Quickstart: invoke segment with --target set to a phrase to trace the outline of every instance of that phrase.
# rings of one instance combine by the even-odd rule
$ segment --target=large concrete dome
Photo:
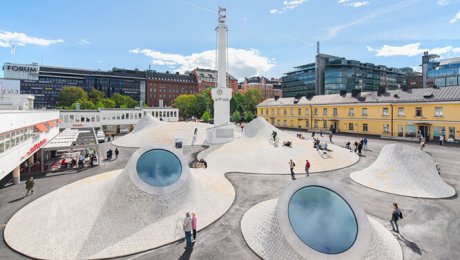
[[[187,163],[179,152],[161,146],[146,146],[133,153],[125,169],[97,175],[70,184],[39,198],[18,211],[8,222],[4,232],[5,241],[11,248],[29,257],[43,259],[97,259],[123,256],[158,247],[184,238],[182,227],[185,212],[195,211],[199,218],[199,229],[206,227],[225,213],[233,202],[235,195],[233,187],[222,175],[203,170],[189,169]],[[150,163],[145,164],[144,158]]]
[[[382,149],[377,159],[368,167],[360,171],[354,172],[350,175],[351,179],[367,187],[389,193],[407,196],[425,198],[444,198],[454,196],[456,192],[452,187],[446,184],[438,173],[434,161],[426,152],[408,145],[398,144],[389,144]]]

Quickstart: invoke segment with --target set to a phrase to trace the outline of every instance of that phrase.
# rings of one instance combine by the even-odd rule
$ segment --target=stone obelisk
[[[227,33],[228,29],[225,22],[226,18],[226,9],[219,6],[218,15],[218,24],[216,28],[217,38],[217,75],[218,75],[216,87],[211,90],[212,98],[214,102],[214,127],[207,130],[207,142],[210,144],[216,144],[228,142],[233,140],[234,132],[234,126],[230,122],[230,102],[232,95],[232,89],[227,87]]]

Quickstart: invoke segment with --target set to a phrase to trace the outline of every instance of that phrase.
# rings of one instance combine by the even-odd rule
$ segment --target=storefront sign
[[[29,150],[25,155],[21,157],[21,160],[28,157],[29,156],[39,149],[39,148],[45,144],[46,144],[47,139],[46,138],[37,143],[32,147]]]
[[[81,124],[72,124],[72,127],[82,127],[85,125],[83,124],[79,123]]]

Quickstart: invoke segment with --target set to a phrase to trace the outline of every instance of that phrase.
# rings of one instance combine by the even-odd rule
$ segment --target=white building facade
[[[59,121],[59,111],[36,111],[0,110],[0,143],[0,179],[2,179],[13,171],[13,182],[16,184],[20,182],[20,166],[27,160],[29,160],[29,166],[34,163],[33,156],[38,151],[59,133],[58,121]]]

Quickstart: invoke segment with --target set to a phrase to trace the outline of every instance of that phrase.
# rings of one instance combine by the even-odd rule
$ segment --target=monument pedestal
[[[225,125],[213,127],[207,129],[207,135],[206,140],[208,144],[221,144],[233,141],[234,137],[234,132],[235,126],[230,123]]]

